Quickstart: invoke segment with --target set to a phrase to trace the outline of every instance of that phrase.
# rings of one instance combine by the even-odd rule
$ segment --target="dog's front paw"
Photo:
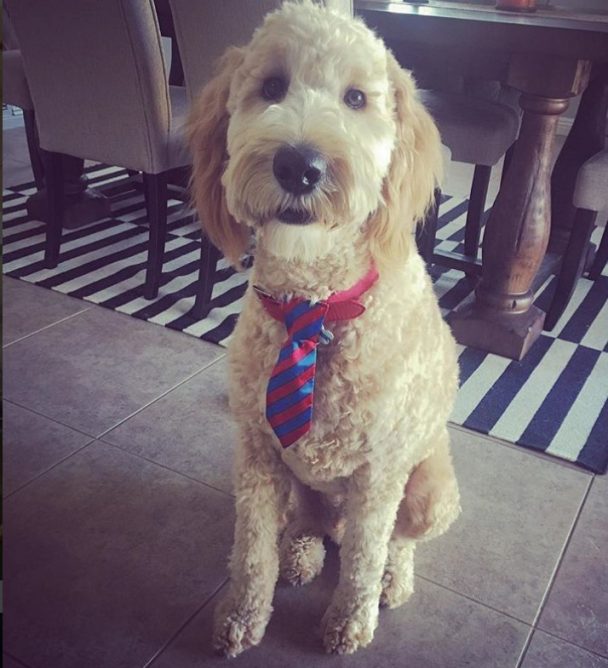
[[[281,545],[280,558],[280,574],[286,581],[295,586],[309,583],[320,573],[323,567],[325,556],[325,549],[322,538],[316,536],[303,535],[299,536],[286,538]]]
[[[252,606],[239,605],[233,596],[229,594],[217,605],[214,614],[213,648],[220,654],[231,658],[235,657],[248,648],[259,644],[263,636],[273,607],[259,608]]]
[[[322,623],[323,644],[328,653],[343,654],[351,654],[361,647],[365,647],[372,641],[378,618],[378,610],[377,605],[343,606],[332,603],[325,614]]]
[[[405,603],[411,596],[414,590],[414,585],[413,568],[398,570],[387,566],[382,579],[382,589],[380,599],[380,607],[395,608]]]

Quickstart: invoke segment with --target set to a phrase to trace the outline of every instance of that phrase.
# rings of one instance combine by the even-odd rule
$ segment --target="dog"
[[[267,16],[246,47],[229,49],[193,107],[188,129],[193,156],[192,194],[207,236],[237,268],[253,245],[254,263],[242,310],[229,346],[230,406],[239,431],[235,465],[236,526],[227,592],[215,609],[213,645],[218,652],[231,658],[261,641],[271,614],[273,594],[279,574],[295,586],[310,582],[323,568],[326,536],[340,545],[340,578],[321,625],[323,644],[329,653],[350,653],[370,643],[379,620],[379,607],[395,608],[405,602],[414,590],[413,561],[416,542],[442,534],[460,513],[459,493],[451,458],[447,422],[459,383],[455,344],[442,316],[412,234],[431,205],[441,173],[440,135],[418,97],[413,79],[363,21],[306,0],[289,1]]]

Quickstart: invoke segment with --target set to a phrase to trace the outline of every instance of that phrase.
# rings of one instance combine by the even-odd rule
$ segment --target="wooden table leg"
[[[545,313],[533,305],[533,283],[546,251],[550,229],[550,170],[552,149],[558,118],[568,105],[568,98],[585,83],[588,70],[585,63],[561,62],[556,63],[515,61],[510,81],[522,92],[520,104],[524,112],[520,136],[515,146],[512,162],[497,197],[486,226],[482,249],[482,277],[474,295],[450,316],[449,321],[456,338],[460,343],[515,359],[521,359],[542,332]]]

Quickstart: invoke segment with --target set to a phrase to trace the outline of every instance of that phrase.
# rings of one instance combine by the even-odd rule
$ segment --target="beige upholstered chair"
[[[267,13],[281,6],[283,0],[223,0],[219,2],[212,2],[201,0],[170,0],[171,8],[188,95],[191,101],[211,78],[215,63],[229,46],[237,46],[246,44]],[[208,311],[219,252],[211,246],[204,243],[199,272],[199,285],[203,287],[198,292],[195,305],[191,313],[194,318],[202,318]],[[352,13],[352,0],[325,0],[326,5]]]
[[[608,211],[608,148],[599,152],[584,163],[578,172],[573,199],[573,203],[577,210],[570,236],[569,242],[564,254],[560,270],[557,276],[556,289],[545,319],[544,328],[549,331],[554,328],[564,311],[574,291],[579,278],[584,273],[590,239],[598,213]],[[601,275],[608,260],[608,223],[589,273],[589,278],[596,280]]]
[[[283,0],[223,0],[219,2],[208,2],[197,0],[169,0],[171,7],[189,98],[193,98],[211,78],[215,62],[229,46],[246,44],[267,13],[280,7]],[[317,0],[329,6],[352,14],[352,0]]]
[[[144,293],[148,299],[157,295],[160,282],[166,232],[167,204],[167,171],[190,163],[182,135],[182,126],[186,110],[185,89],[168,86],[162,54],[160,34],[152,0],[11,0],[7,0],[8,8],[20,43],[24,66],[36,114],[40,143],[45,160],[49,215],[45,253],[45,265],[52,268],[58,264],[61,238],[62,204],[61,154],[117,165],[143,174],[150,227],[150,239]]]
[[[3,24],[2,28],[3,36],[2,66],[3,72],[3,103],[22,108],[28,149],[34,180],[38,189],[43,188],[43,168],[39,148],[35,121],[33,103],[24,70],[21,53],[16,35],[6,9],[3,4]]]
[[[505,165],[502,170],[506,170],[510,155],[506,156],[518,136],[520,121],[520,115],[515,102],[506,103],[498,98],[494,99],[462,93],[445,92],[438,90],[421,90],[421,98],[436,122],[442,138],[442,142],[450,148],[453,160],[474,165],[474,173],[470,194],[465,227],[464,254],[470,258],[476,258],[480,239],[481,225],[492,168],[505,156]],[[461,268],[456,260],[455,266],[447,257],[435,256],[433,259],[440,264]]]

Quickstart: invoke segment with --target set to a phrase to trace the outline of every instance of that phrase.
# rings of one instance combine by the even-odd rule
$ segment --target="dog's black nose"
[[[309,194],[320,181],[326,172],[327,164],[322,155],[314,149],[305,145],[295,146],[284,146],[278,149],[273,160],[273,172],[278,182],[285,191],[295,195]]]

